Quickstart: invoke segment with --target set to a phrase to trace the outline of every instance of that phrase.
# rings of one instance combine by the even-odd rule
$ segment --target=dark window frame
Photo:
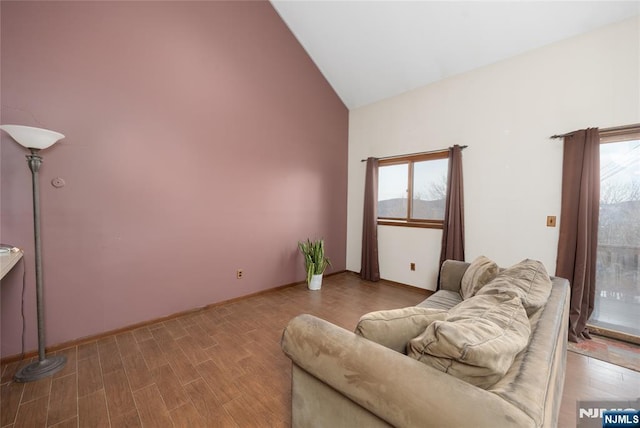
[[[434,219],[419,219],[411,218],[413,201],[413,191],[414,163],[419,162],[447,159],[449,158],[449,150],[441,151],[423,154],[393,157],[382,159],[378,161],[378,167],[404,164],[408,164],[407,185],[407,217],[403,218],[387,217],[378,216],[377,221],[377,225],[425,228],[436,229],[443,229],[444,220]]]
[[[600,145],[603,145],[628,141],[640,140],[640,123],[634,125],[630,125],[600,130]],[[591,320],[587,321],[587,326],[591,332],[604,336],[637,344],[640,344],[640,337],[625,331],[615,329],[613,326],[606,326],[596,320]],[[596,282],[596,294],[599,289],[599,284]],[[611,262],[610,254],[607,262]],[[608,257],[605,254],[605,259]]]

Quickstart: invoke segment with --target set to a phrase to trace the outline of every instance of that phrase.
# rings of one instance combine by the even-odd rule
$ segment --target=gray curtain
[[[373,281],[380,280],[378,250],[377,227],[378,172],[378,160],[375,158],[368,158],[366,168],[363,222],[362,244],[361,265],[360,275],[362,279]]]
[[[450,259],[464,261],[465,257],[464,250],[464,204],[463,183],[462,160],[462,148],[458,145],[449,148],[449,161],[446,198],[440,261],[440,268],[444,261]]]
[[[566,278],[571,282],[571,292],[568,339],[574,343],[590,337],[586,324],[594,309],[599,212],[600,186],[600,136],[597,127],[584,130],[579,130],[564,137],[561,213],[556,272],[556,276]]]

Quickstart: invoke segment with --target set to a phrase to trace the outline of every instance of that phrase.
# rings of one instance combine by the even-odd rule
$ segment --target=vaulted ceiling
[[[352,109],[372,103],[454,75],[466,72],[640,14],[640,1],[353,1],[328,0],[316,1],[270,0],[275,8],[348,108]]]

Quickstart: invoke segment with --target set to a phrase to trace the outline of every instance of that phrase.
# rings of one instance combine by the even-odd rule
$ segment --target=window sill
[[[436,229],[443,229],[443,221],[430,221],[400,220],[382,219],[378,219],[377,222],[378,225],[390,226],[411,227],[421,228]]]

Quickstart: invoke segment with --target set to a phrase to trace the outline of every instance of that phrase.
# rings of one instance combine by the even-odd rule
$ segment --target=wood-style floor
[[[381,283],[373,284],[360,281],[353,273],[343,273],[325,279],[322,290],[311,292],[301,285],[263,294],[63,350],[68,359],[65,369],[51,378],[24,384],[11,382],[13,374],[24,362],[2,366],[0,427],[199,427],[290,427],[291,402],[290,362],[281,352],[279,343],[282,331],[290,319],[300,313],[311,313],[352,330],[363,313],[412,305],[425,298],[425,292]],[[560,417],[560,427],[576,427],[576,399],[637,398],[640,394],[640,373],[569,352],[567,364],[567,375]]]

